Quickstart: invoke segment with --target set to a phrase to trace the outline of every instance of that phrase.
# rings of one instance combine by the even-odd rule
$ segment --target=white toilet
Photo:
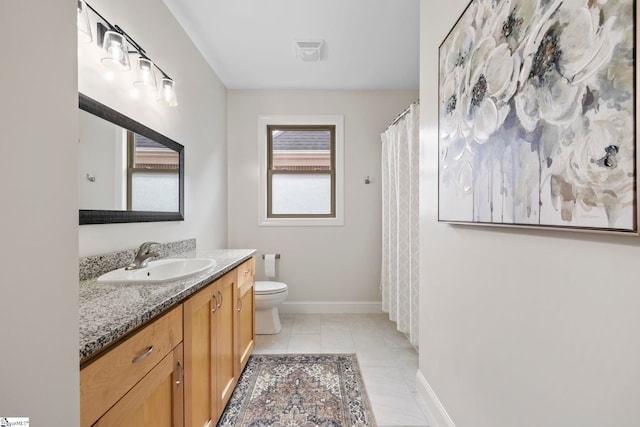
[[[281,282],[267,281],[255,281],[255,328],[256,334],[266,335],[271,334],[278,334],[282,328],[279,317],[278,306],[287,299],[288,292],[288,288],[286,284]]]

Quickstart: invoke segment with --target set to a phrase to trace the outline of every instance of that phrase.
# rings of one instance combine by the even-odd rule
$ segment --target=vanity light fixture
[[[123,71],[131,70],[129,54],[137,53],[138,57],[134,67],[136,75],[133,83],[136,88],[158,90],[158,101],[164,105],[173,106],[178,106],[175,88],[175,82],[156,64],[147,56],[146,52],[133,38],[117,25],[113,25],[84,0],[78,0],[78,23],[79,39],[86,39],[88,34],[88,41],[92,40],[91,28],[88,14],[89,10],[97,16],[96,35],[96,42],[103,50],[105,55],[100,61],[108,67]],[[156,74],[156,70],[162,75],[160,88],[158,89]]]

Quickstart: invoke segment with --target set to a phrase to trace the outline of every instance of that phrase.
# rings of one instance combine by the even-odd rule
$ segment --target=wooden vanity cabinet
[[[252,258],[192,295],[182,303],[109,350],[80,370],[81,427],[214,427],[227,403],[255,345],[254,304],[255,260]]]
[[[244,368],[255,346],[255,322],[254,318],[255,298],[254,290],[255,280],[255,258],[251,258],[242,264],[237,268],[237,274],[238,278],[237,285],[236,310],[235,324],[236,338],[236,376],[238,377]]]
[[[234,315],[234,290],[236,282],[236,274],[235,270],[217,280],[189,298],[184,302],[185,368],[185,422],[188,427],[214,426],[225,406],[234,388],[236,381],[233,351],[235,347],[233,313]]]
[[[140,426],[183,426],[184,372],[182,345],[182,306],[178,306],[134,334],[80,370],[81,427],[98,426]]]

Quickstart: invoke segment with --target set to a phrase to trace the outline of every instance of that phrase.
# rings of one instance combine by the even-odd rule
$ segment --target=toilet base
[[[278,307],[273,307],[275,308],[260,310],[256,310],[255,315],[255,333],[258,335],[267,335],[278,334],[282,328],[279,316]]]

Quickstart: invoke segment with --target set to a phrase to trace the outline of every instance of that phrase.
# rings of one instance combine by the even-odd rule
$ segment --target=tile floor
[[[387,314],[281,314],[282,332],[277,335],[257,335],[254,353],[356,353],[370,401],[379,427],[415,426],[428,427],[429,414],[417,395],[415,383],[418,366],[418,354],[403,334],[395,330],[395,323],[389,321]]]

